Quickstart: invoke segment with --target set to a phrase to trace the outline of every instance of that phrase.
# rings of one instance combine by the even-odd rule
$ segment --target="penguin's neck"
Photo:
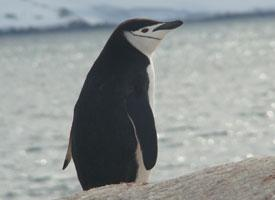
[[[109,66],[113,68],[113,65],[116,65],[116,68],[125,68],[123,67],[129,68],[135,70],[136,67],[138,68],[136,70],[141,70],[146,68],[150,63],[150,58],[149,56],[144,54],[137,49],[128,42],[125,37],[119,36],[117,36],[118,38],[112,36],[107,43],[102,52],[101,58],[104,58],[103,62],[110,62]]]

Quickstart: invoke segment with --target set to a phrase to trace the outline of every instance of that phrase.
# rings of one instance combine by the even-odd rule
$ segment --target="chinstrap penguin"
[[[154,166],[157,159],[157,137],[153,113],[154,95],[154,69],[151,57],[152,54],[160,42],[169,31],[178,27],[183,23],[179,20],[170,22],[162,22],[146,19],[132,19],[124,22],[119,25],[112,34],[88,74],[74,109],[74,113],[67,153],[63,167],[64,170],[69,163],[72,157],[74,161],[79,181],[84,190],[109,184],[115,184],[125,182],[147,183],[150,171]]]

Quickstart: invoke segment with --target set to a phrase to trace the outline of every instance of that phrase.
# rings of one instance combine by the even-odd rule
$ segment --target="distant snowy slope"
[[[70,16],[66,18],[59,16],[60,8],[46,4],[40,3],[36,3],[40,1],[16,0],[1,0],[0,13],[0,30],[13,28],[18,29],[22,29],[31,27],[36,28],[43,28],[51,26],[55,26],[63,24],[69,21],[74,19],[76,17]]]
[[[18,29],[16,30],[32,28],[39,29],[44,29],[61,26],[66,26],[74,22],[79,22],[81,21],[90,25],[107,24],[116,24],[128,18],[141,17],[145,17],[162,20],[176,18],[183,18],[187,12],[179,10],[156,8],[140,8],[128,9],[110,6],[102,6],[104,5],[97,6],[93,5],[87,1],[82,0],[78,1],[64,0],[52,1],[54,0],[1,0],[1,4],[5,6],[0,6],[0,30]]]
[[[246,13],[243,12],[239,13],[221,13],[217,14],[192,12],[179,8],[147,7],[118,7],[109,5],[98,5],[97,3],[102,1],[86,0],[0,0],[0,33],[13,31],[17,32],[35,30],[49,30],[69,28],[84,28],[101,25],[112,25],[117,24],[126,19],[139,17],[144,18],[150,18],[158,20],[166,20],[175,19],[194,20],[192,21],[201,20],[224,19],[238,17],[245,17],[270,15],[275,16],[275,10],[253,10]]]
[[[122,21],[126,19],[138,17],[145,18],[150,18],[160,20],[165,20],[179,18],[184,18],[188,13],[189,12],[183,10],[179,10],[160,8],[139,8],[123,9],[118,7],[108,6],[95,6],[91,8],[90,12],[93,13],[93,17],[97,17],[98,22],[105,23],[111,23],[115,24]]]

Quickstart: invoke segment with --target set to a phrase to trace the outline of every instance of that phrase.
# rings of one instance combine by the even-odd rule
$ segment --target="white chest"
[[[148,92],[149,98],[149,102],[152,109],[153,111],[154,109],[154,103],[155,87],[155,73],[154,66],[153,62],[151,58],[149,58],[150,60],[150,64],[147,68],[147,71],[149,79],[149,88]]]

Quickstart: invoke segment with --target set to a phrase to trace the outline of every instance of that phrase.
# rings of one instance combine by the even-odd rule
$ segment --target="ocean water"
[[[275,155],[275,33],[274,18],[257,19],[253,19],[184,24],[181,28],[169,34],[154,55],[156,75],[156,100],[155,113],[159,142],[159,155],[157,164],[151,174],[151,183],[175,177],[213,165],[236,161],[255,156]],[[87,72],[111,33],[111,28],[91,31],[78,31],[67,33],[35,34],[15,36],[5,36],[0,38],[0,158],[0,199],[51,199],[69,195],[81,190],[72,162],[67,170],[63,171],[61,169],[66,151],[74,104],[77,99]]]

